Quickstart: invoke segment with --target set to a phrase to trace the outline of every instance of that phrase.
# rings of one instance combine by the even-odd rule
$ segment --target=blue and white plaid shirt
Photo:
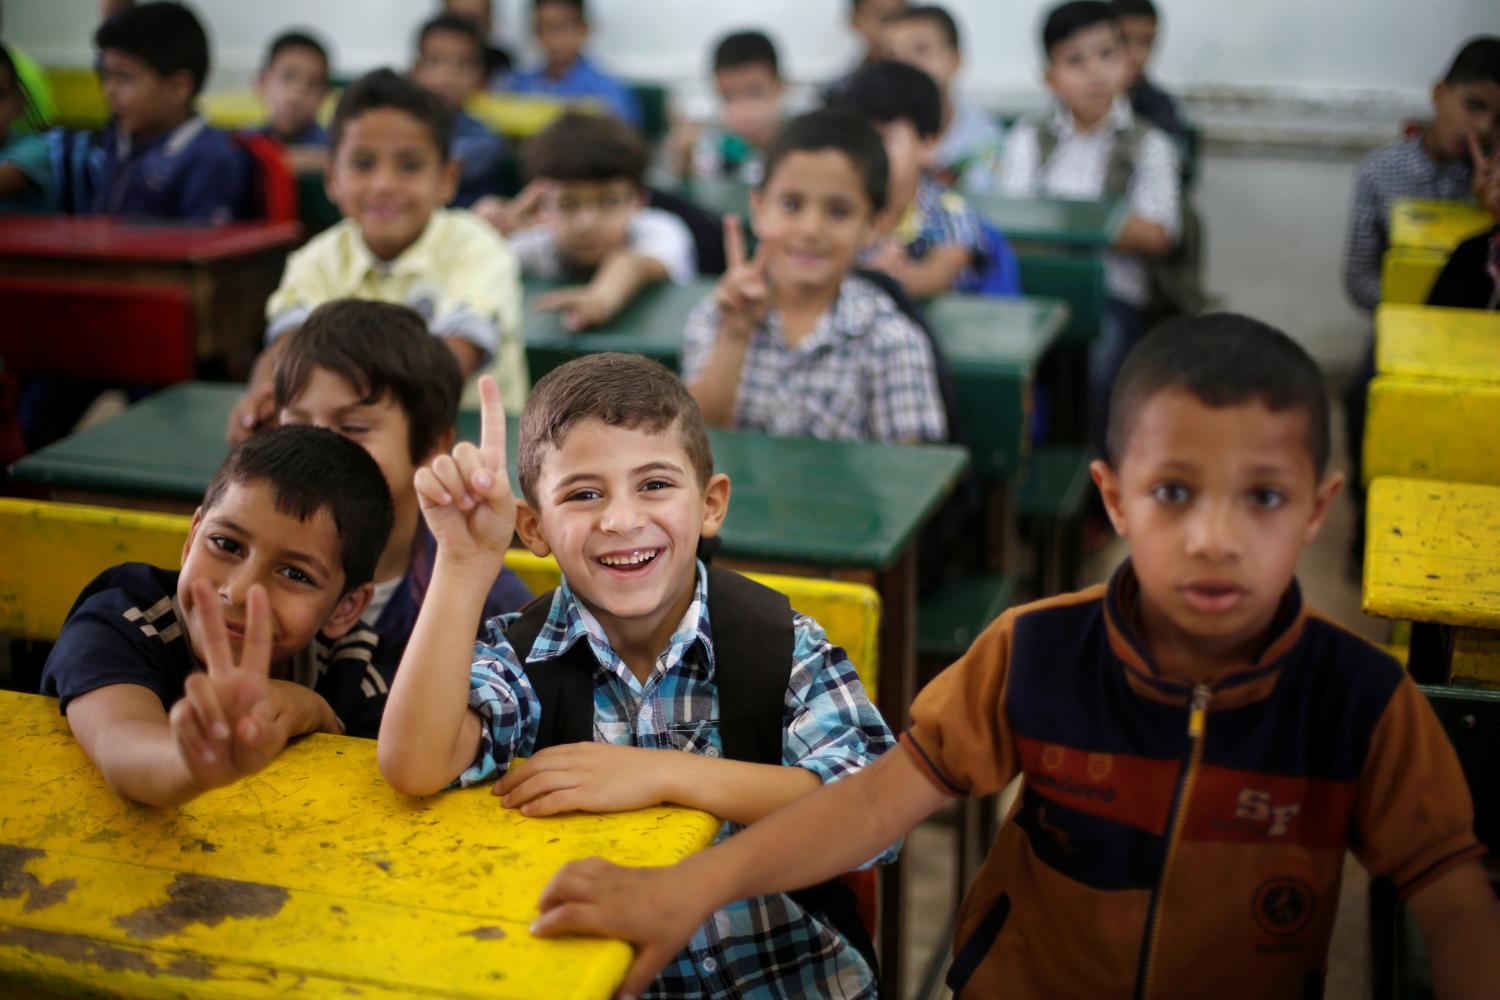
[[[944,441],[948,431],[932,350],[926,336],[879,287],[861,277],[848,276],[842,281],[835,303],[821,316],[815,329],[794,347],[785,340],[780,312],[773,307],[752,334],[743,363],[734,412],[734,426],[780,436],[841,440]],[[681,363],[684,382],[696,381],[709,360],[719,330],[720,316],[711,296],[692,310],[684,326]]]
[[[595,675],[595,741],[720,756],[719,710],[704,566],[699,562],[693,600],[644,685],[638,681],[612,647],[595,617],[576,599],[565,580],[555,593],[547,620],[527,660],[531,665],[557,658],[578,641],[587,642],[599,665]],[[819,997],[850,998],[875,996],[875,981],[871,969],[837,932],[806,913],[788,897],[780,894],[737,902],[715,913],[656,981],[647,995],[660,998]],[[783,764],[809,769],[826,783],[856,772],[895,744],[891,733],[870,701],[843,650],[828,643],[823,629],[809,617],[794,613],[794,659],[784,705]],[[469,705],[482,715],[481,740],[476,762],[457,779],[464,786],[495,780],[514,758],[532,755],[541,716],[540,702],[505,634],[516,614],[491,618],[475,648]],[[737,829],[726,822],[719,840]],[[894,846],[877,860],[894,857]]]

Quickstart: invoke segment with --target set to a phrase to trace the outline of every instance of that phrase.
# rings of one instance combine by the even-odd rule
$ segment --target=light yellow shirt
[[[519,331],[522,297],[517,260],[508,243],[487,223],[462,208],[437,210],[417,240],[393,260],[381,261],[367,247],[356,225],[347,218],[317,236],[289,257],[280,285],[267,302],[267,342],[300,325],[317,305],[336,298],[353,297],[407,305],[422,315],[433,335],[469,340],[491,358],[487,371],[496,378],[507,409],[517,413],[525,402],[529,383]]]

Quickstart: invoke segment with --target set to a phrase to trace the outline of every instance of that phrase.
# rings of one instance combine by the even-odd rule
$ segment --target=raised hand
[[[769,286],[767,278],[767,240],[762,240],[753,258],[747,261],[742,226],[738,216],[730,214],[723,218],[727,270],[715,287],[714,299],[720,315],[720,331],[741,338],[748,338],[754,329],[764,318],[769,307]]]
[[[471,210],[490,223],[505,236],[538,223],[542,199],[553,191],[554,185],[544,179],[538,178],[530,183],[512,199],[505,199],[494,196],[485,196],[474,203]]]
[[[189,594],[204,634],[200,638],[207,662],[205,671],[191,673],[184,683],[184,696],[169,711],[170,726],[189,771],[202,788],[218,787],[263,769],[281,750],[291,735],[269,679],[272,644],[269,600],[263,587],[257,584],[248,590],[242,648],[236,660],[220,603],[211,586],[201,579],[193,584]]]
[[[479,445],[461,441],[449,455],[442,455],[415,473],[415,488],[424,518],[438,543],[440,557],[454,564],[471,564],[491,581],[498,572],[514,531],[516,502],[510,487],[506,454],[506,418],[495,379],[485,375],[478,381],[481,399],[481,436]]]

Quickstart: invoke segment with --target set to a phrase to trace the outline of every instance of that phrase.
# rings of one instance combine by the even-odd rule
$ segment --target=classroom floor
[[[908,935],[904,997],[916,997],[933,951],[943,942],[952,901],[954,828],[941,813],[912,832],[906,843],[910,921]],[[1360,614],[1360,587],[1345,577],[1346,555],[1353,526],[1351,508],[1346,496],[1339,497],[1319,539],[1304,552],[1298,568],[1306,602],[1370,639],[1386,641],[1386,622]],[[1346,857],[1343,889],[1329,957],[1326,1000],[1362,1000],[1369,995],[1367,900],[1368,878],[1351,855]],[[1104,581],[1127,553],[1118,539],[1086,564],[1081,579],[1085,585]],[[1332,468],[1348,473],[1341,407],[1335,406]],[[953,995],[945,989],[935,995],[944,998]]]

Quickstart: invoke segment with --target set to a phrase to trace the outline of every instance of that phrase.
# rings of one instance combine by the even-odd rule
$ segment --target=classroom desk
[[[1444,380],[1380,374],[1369,384],[1362,471],[1366,483],[1382,476],[1500,485],[1500,439],[1493,430],[1500,425],[1500,383],[1475,380]]]
[[[1069,316],[1068,306],[1054,299],[1001,299],[979,296],[943,295],[925,304],[926,317],[953,375],[978,476],[987,483],[1000,486],[1013,479],[1024,456],[1031,406],[1031,383],[1043,354],[1062,332]],[[683,330],[688,313],[712,293],[714,281],[702,279],[686,285],[661,284],[642,294],[605,328],[579,333],[566,331],[556,313],[524,312],[522,332],[527,348],[529,370],[534,380],[572,357],[605,351],[621,351],[649,356],[677,369]],[[529,297],[555,286],[551,282],[526,282]]]
[[[1388,304],[1383,304],[1377,310],[1375,320],[1377,370],[1379,374],[1473,382],[1500,382],[1500,313],[1479,310]]]
[[[995,225],[1012,244],[1050,244],[1073,249],[1098,250],[1111,246],[1118,237],[1129,214],[1128,203],[1123,199],[1078,200],[1043,197],[1019,197],[996,195],[967,195],[969,202],[981,216]]]
[[[1390,214],[1390,247],[1394,249],[1421,250],[1439,252],[1446,256],[1460,243],[1491,228],[1495,221],[1472,201],[1399,198],[1393,202]]]
[[[751,433],[710,430],[717,469],[730,475],[733,491],[730,513],[721,533],[723,560],[734,566],[853,580],[873,585],[882,597],[876,704],[895,732],[904,729],[915,688],[916,535],[965,470],[969,458],[963,448],[771,438]],[[152,395],[116,417],[23,458],[11,468],[15,485],[50,492],[54,499],[191,512],[226,450],[222,430],[242,386],[187,382]],[[902,864],[882,869],[882,912],[897,915],[882,927],[883,978],[899,982],[901,927]],[[477,438],[477,414],[460,415],[460,436]],[[508,420],[513,483],[518,420]]]
[[[629,865],[670,864],[710,844],[720,823],[705,813],[670,806],[614,815],[528,819],[501,806],[485,787],[411,800],[391,790],[377,772],[374,741],[317,734],[295,744],[260,774],[171,810],[128,805],[111,792],[71,735],[54,699],[0,691],[0,788],[7,805],[0,820],[0,982],[12,988],[152,996],[321,997],[350,994],[376,998],[418,995],[516,1000],[540,996],[606,1000],[626,972],[632,951],[624,942],[597,939],[539,940],[529,934],[541,890],[562,864],[596,854]]]
[[[1399,248],[1387,249],[1382,259],[1381,303],[1421,305],[1425,303],[1448,258],[1448,252]]]
[[[179,288],[189,293],[195,328],[196,354],[200,361],[227,360],[233,369],[248,362],[262,342],[265,302],[279,281],[287,253],[301,240],[301,227],[295,223],[233,223],[217,226],[126,222],[99,217],[0,216],[0,272],[12,283],[33,279],[50,287],[102,283]]]
[[[1451,662],[1454,628],[1500,631],[1500,512],[1500,487],[1388,477],[1373,480],[1368,497],[1368,524],[1362,606],[1365,614],[1413,621],[1409,669],[1420,683],[1447,683]]]

